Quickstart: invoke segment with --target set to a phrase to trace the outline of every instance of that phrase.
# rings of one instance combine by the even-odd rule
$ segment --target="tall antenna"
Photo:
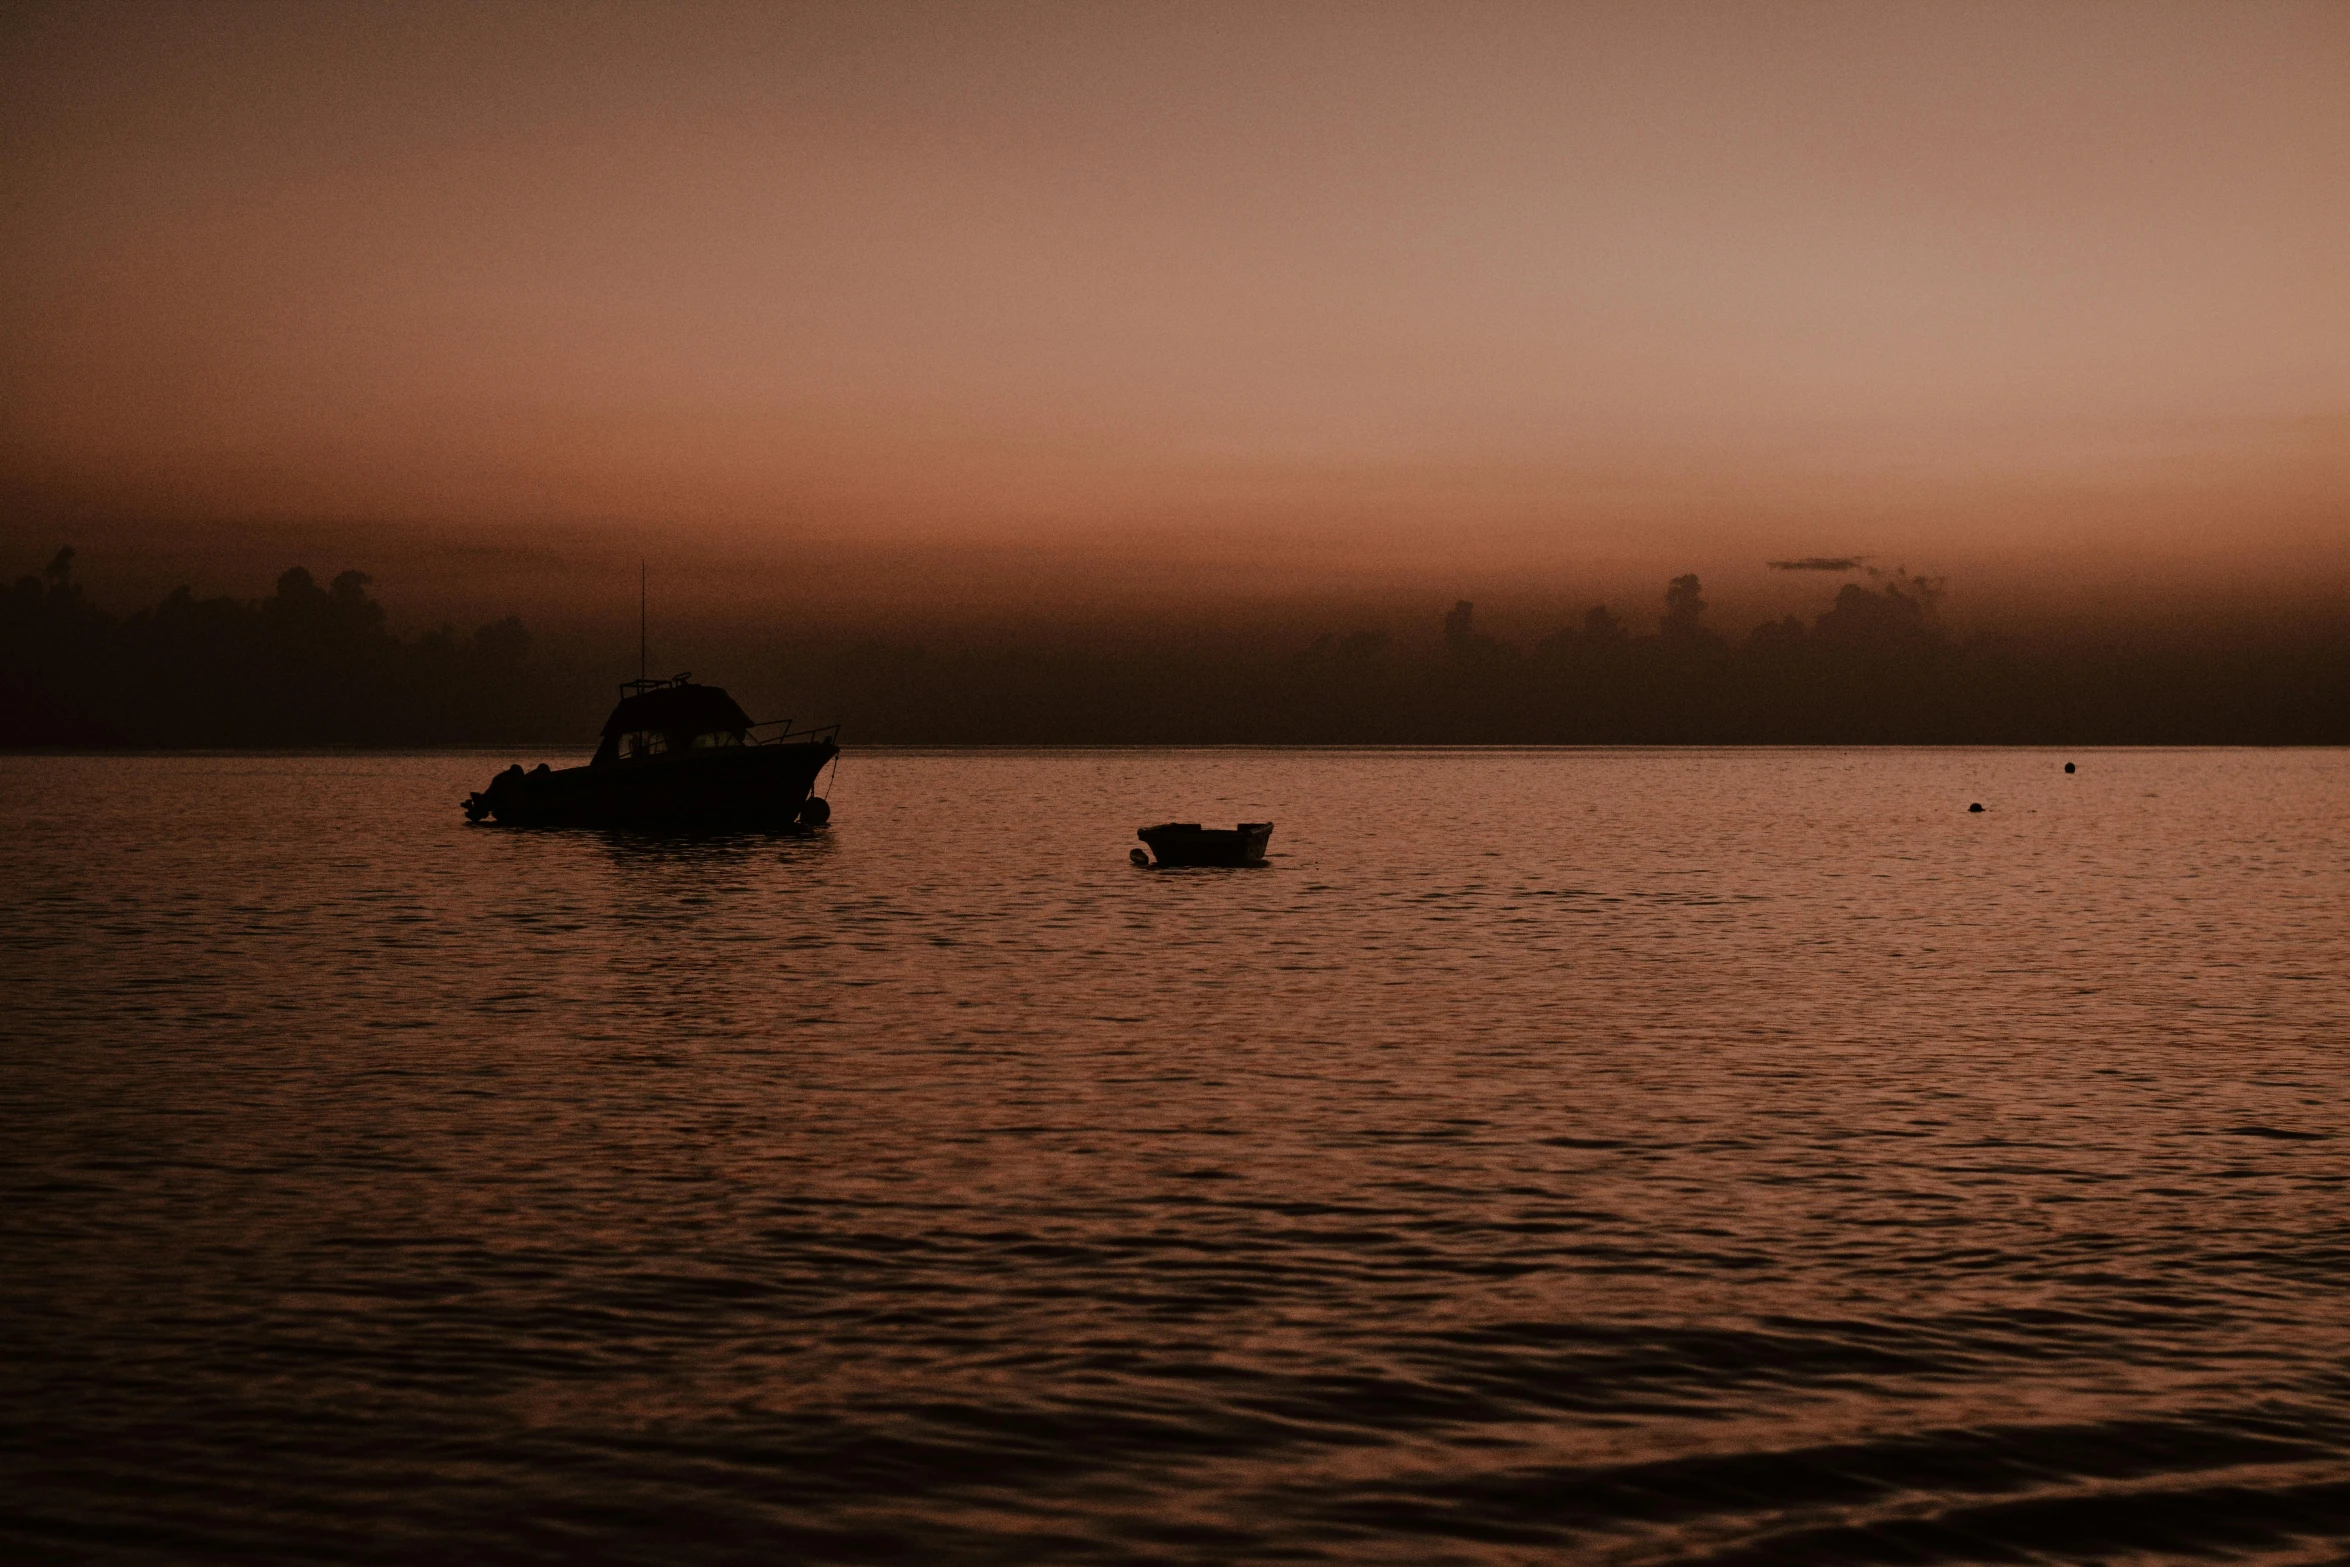
[[[640,643],[639,682],[647,678],[647,648],[646,615],[648,570],[647,563],[640,559]]]

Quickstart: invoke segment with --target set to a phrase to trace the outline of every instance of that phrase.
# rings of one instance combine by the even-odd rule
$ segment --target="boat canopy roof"
[[[604,725],[603,734],[607,739],[626,733],[652,731],[675,734],[699,734],[717,731],[741,731],[752,724],[744,710],[721,688],[690,683],[690,676],[680,676],[671,681],[631,683],[640,687],[621,699]]]

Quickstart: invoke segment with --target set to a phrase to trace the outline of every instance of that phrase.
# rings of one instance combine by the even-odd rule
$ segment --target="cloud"
[[[1780,571],[1816,571],[1847,572],[1861,569],[1865,557],[1824,557],[1815,556],[1789,560],[1774,560],[1766,562],[1768,569]]]

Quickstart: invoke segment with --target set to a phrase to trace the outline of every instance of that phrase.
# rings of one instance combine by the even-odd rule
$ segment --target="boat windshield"
[[[625,732],[620,738],[619,752],[623,760],[665,754],[668,749],[668,737],[664,732],[655,730]]]
[[[692,747],[696,749],[739,747],[745,743],[742,731],[725,730],[698,734],[693,738]]]

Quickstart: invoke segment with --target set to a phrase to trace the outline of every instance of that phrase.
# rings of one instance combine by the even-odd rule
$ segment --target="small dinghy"
[[[1138,829],[1137,836],[1156,857],[1156,868],[1180,866],[1255,866],[1263,863],[1273,823],[1241,823],[1231,829],[1204,828],[1199,823],[1166,823]],[[1131,855],[1137,864],[1147,863],[1139,850]]]

